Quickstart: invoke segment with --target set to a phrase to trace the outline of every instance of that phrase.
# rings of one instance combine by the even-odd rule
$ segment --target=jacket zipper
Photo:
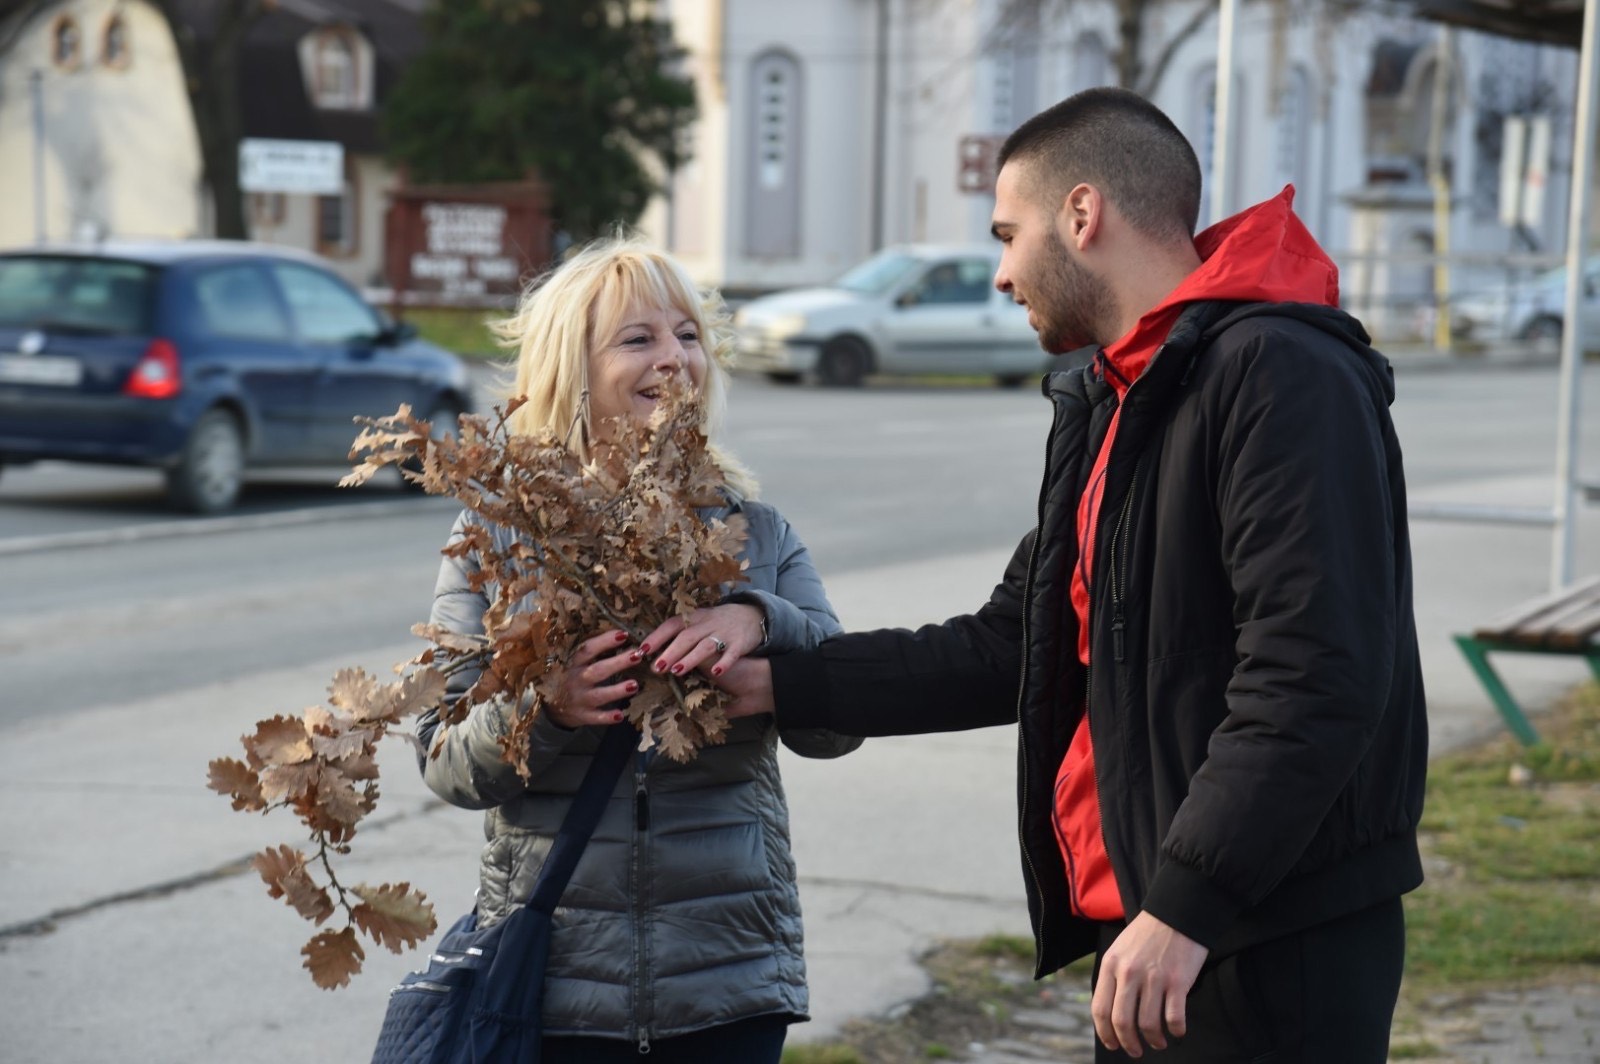
[[[649,1026],[650,1020],[646,1006],[646,973],[649,963],[647,934],[645,924],[646,911],[644,851],[648,840],[647,835],[649,824],[649,801],[646,772],[648,753],[639,753],[636,758],[634,807],[635,813],[635,832],[632,858],[634,887],[635,965],[634,989],[637,1050],[640,1055],[650,1054]]]
[[[1050,479],[1053,446],[1059,425],[1059,405],[1052,401],[1052,428],[1047,437],[1044,471],[1038,503],[1035,535],[1026,572],[1021,620],[1022,634],[1021,670],[1017,707],[1021,781],[1018,826],[1019,848],[1036,896],[1043,899],[1044,891],[1027,840],[1025,827],[1028,822],[1029,799],[1031,791],[1026,723],[1023,718],[1031,648],[1030,619],[1035,579]],[[1036,972],[1042,965],[1048,907],[1040,904],[1039,926],[1036,936]]]
[[[1125,616],[1123,607],[1127,583],[1128,547],[1131,534],[1131,515],[1143,465],[1142,457],[1136,464],[1133,476],[1112,536],[1111,582],[1113,618],[1112,627],[1114,660],[1120,664],[1125,662],[1126,655],[1125,638]]]

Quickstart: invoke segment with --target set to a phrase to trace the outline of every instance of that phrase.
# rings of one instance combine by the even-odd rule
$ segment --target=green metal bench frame
[[[1521,605],[1515,611],[1469,635],[1457,635],[1453,638],[1509,729],[1524,746],[1540,742],[1537,732],[1487,657],[1492,652],[1526,653],[1585,658],[1595,679],[1600,682],[1600,577],[1594,577],[1564,590]]]

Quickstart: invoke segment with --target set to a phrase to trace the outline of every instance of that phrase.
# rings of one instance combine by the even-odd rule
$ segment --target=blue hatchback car
[[[454,427],[456,414],[471,408],[468,373],[455,355],[417,338],[413,327],[388,320],[312,255],[246,242],[105,243],[90,249],[36,249],[0,253],[0,465],[42,459],[158,466],[165,471],[170,499],[179,508],[203,514],[227,509],[237,500],[246,467],[345,463],[359,415],[387,415],[404,402],[437,425]]]

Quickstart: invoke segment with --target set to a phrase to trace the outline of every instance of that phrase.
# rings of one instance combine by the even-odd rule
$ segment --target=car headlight
[[[775,317],[768,322],[765,330],[769,335],[780,339],[795,335],[804,331],[806,326],[806,318],[800,314],[789,314]]]

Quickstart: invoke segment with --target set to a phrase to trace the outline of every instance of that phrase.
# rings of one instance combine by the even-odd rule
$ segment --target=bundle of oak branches
[[[403,406],[391,417],[364,420],[350,456],[361,461],[340,484],[357,486],[390,464],[431,494],[453,496],[477,516],[442,553],[475,561],[472,582],[490,600],[481,637],[421,623],[411,630],[432,644],[417,657],[394,667],[399,681],[386,683],[360,669],[343,669],[334,676],[326,704],[259,722],[253,734],[242,737],[245,761],[222,757],[210,763],[209,785],[243,812],[291,808],[310,830],[310,850],[274,846],[252,859],[270,891],[319,927],[343,909],[345,927],[320,931],[302,948],[306,967],[321,988],[344,986],[361,968],[364,954],[357,931],[397,953],[426,939],[437,927],[431,904],[408,883],[344,886],[336,876],[332,857],[348,853],[358,825],[378,801],[377,743],[409,718],[432,709],[445,729],[464,720],[475,704],[497,701],[516,707],[501,754],[526,780],[529,730],[560,687],[563,668],[580,641],[612,627],[638,642],[665,619],[718,603],[743,575],[744,518],[707,519],[698,511],[723,505],[724,475],[711,457],[696,401],[679,396],[663,402],[645,426],[617,423],[586,464],[557,433],[513,434],[506,426],[520,399],[488,417],[463,415],[457,438],[437,433]],[[726,736],[725,695],[698,676],[664,677],[640,665],[634,675],[640,685],[624,712],[641,733],[641,746],[682,762]],[[477,674],[474,684],[457,698],[447,698],[447,680],[456,673]],[[496,538],[489,525],[514,533]]]

